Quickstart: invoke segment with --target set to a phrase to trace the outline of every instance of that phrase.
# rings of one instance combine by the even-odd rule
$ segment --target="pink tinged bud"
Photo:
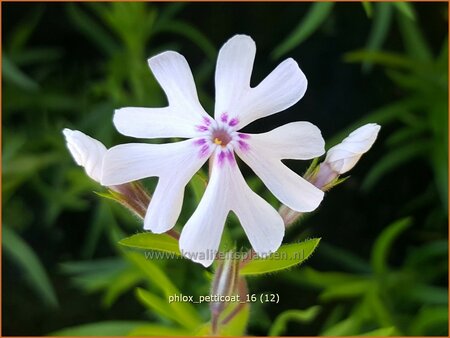
[[[63,131],[66,141],[67,146],[76,163],[84,168],[88,176],[97,182],[101,182],[101,176],[103,160],[105,154],[107,150],[105,146],[99,141],[77,130],[71,130],[66,128]]]
[[[378,124],[370,123],[359,128],[354,131],[339,144],[329,149],[324,162],[328,164],[332,170],[339,174],[344,174],[353,168],[359,160],[363,154],[367,152],[371,148],[375,141],[381,127]]]
[[[214,296],[224,296],[224,297],[233,295],[236,291],[237,282],[239,275],[239,261],[234,259],[232,252],[227,253],[224,261],[220,262],[213,279],[211,294]],[[227,303],[218,301],[210,303],[210,308],[212,313],[213,331],[215,331],[214,328],[217,328],[217,320],[220,314],[223,310],[226,304]]]

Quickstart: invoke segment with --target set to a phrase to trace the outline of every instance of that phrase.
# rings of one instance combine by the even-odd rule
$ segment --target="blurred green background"
[[[255,85],[286,57],[294,57],[310,81],[306,95],[298,104],[284,112],[256,122],[245,129],[259,133],[291,121],[306,120],[318,125],[330,148],[355,128],[370,121],[383,125],[375,145],[351,173],[351,178],[327,194],[320,208],[287,231],[285,244],[311,237],[323,237],[317,251],[304,265],[285,272],[248,280],[252,293],[271,292],[280,294],[280,304],[253,304],[246,333],[253,335],[357,335],[368,333],[379,335],[448,335],[448,13],[447,3],[418,3],[2,3],[2,184],[2,258],[2,335],[60,335],[192,334],[192,321],[170,317],[164,304],[155,307],[154,296],[165,302],[169,284],[185,294],[201,295],[209,293],[209,276],[201,266],[187,261],[147,261],[141,254],[118,248],[117,240],[141,230],[141,223],[112,202],[102,199],[92,191],[102,191],[69,156],[61,131],[64,127],[78,129],[102,141],[108,147],[131,140],[115,132],[112,121],[113,109],[125,106],[165,106],[165,98],[147,66],[146,58],[171,48],[186,56],[194,74],[201,102],[210,113],[214,102],[214,68],[218,48],[234,34],[245,33],[253,37],[258,47],[252,81]],[[276,202],[249,170],[243,169],[253,188],[276,206]],[[189,217],[196,203],[195,192],[188,190],[180,224]],[[201,323],[210,320],[206,303],[190,308]],[[248,245],[238,225],[230,224],[230,235]],[[287,163],[301,174],[307,163]]]

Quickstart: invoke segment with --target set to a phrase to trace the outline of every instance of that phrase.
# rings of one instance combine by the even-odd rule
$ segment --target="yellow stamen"
[[[214,143],[218,145],[222,145],[222,140],[220,140],[220,139],[216,137],[214,140]]]

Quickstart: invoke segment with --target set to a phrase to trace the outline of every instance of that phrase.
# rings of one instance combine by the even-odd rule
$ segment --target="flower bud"
[[[105,146],[99,141],[77,130],[71,130],[66,128],[63,131],[67,144],[69,150],[76,163],[84,168],[88,176],[97,182],[100,182],[102,168],[103,158],[107,150]]]
[[[233,252],[228,252],[226,256],[224,261],[220,261],[213,280],[211,293],[215,296],[229,296],[236,292],[236,287],[239,274],[239,261],[233,258]],[[216,332],[218,323],[217,321],[220,314],[223,310],[225,306],[225,302],[218,300],[220,301],[210,302],[210,308],[212,315],[212,331]]]
[[[339,144],[329,149],[326,156],[324,163],[327,163],[331,169],[339,174],[344,174],[353,168],[359,160],[363,154],[367,152],[371,148],[377,137],[379,131],[381,127],[378,124],[370,123],[359,128],[354,131]]]

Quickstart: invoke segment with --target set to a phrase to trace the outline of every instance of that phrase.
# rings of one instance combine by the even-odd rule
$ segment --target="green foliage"
[[[54,289],[42,264],[37,256],[32,249],[23,239],[7,226],[3,225],[2,230],[2,247],[5,251],[6,256],[12,258],[23,270],[29,284],[34,291],[37,297],[40,297],[47,306],[56,307],[58,306],[58,301]]]
[[[317,2],[319,3],[312,4],[306,16],[286,39],[279,45],[275,48],[272,54],[273,58],[279,58],[300,44],[316,31],[328,17],[331,14],[334,4],[333,2]]]
[[[240,275],[244,276],[249,275],[257,275],[274,272],[286,269],[302,263],[310,257],[320,242],[320,238],[315,239],[310,239],[299,243],[287,244],[283,245],[274,253],[265,258],[256,258],[244,263],[243,267],[240,270]]]
[[[304,310],[288,310],[280,314],[274,321],[272,325],[268,334],[270,336],[281,336],[285,332],[288,321],[295,321],[303,323],[308,323],[315,319],[318,314],[319,314],[320,310],[320,306],[314,306]]]
[[[148,233],[140,233],[123,239],[118,243],[124,246],[140,249],[153,250],[161,251],[171,253],[178,255],[182,255],[179,249],[178,241],[172,237],[168,235],[164,234],[155,234],[147,232]]]
[[[147,324],[145,322],[123,321],[106,321],[104,322],[100,322],[82,325],[68,328],[51,333],[52,336],[124,336],[130,334],[134,330]]]

